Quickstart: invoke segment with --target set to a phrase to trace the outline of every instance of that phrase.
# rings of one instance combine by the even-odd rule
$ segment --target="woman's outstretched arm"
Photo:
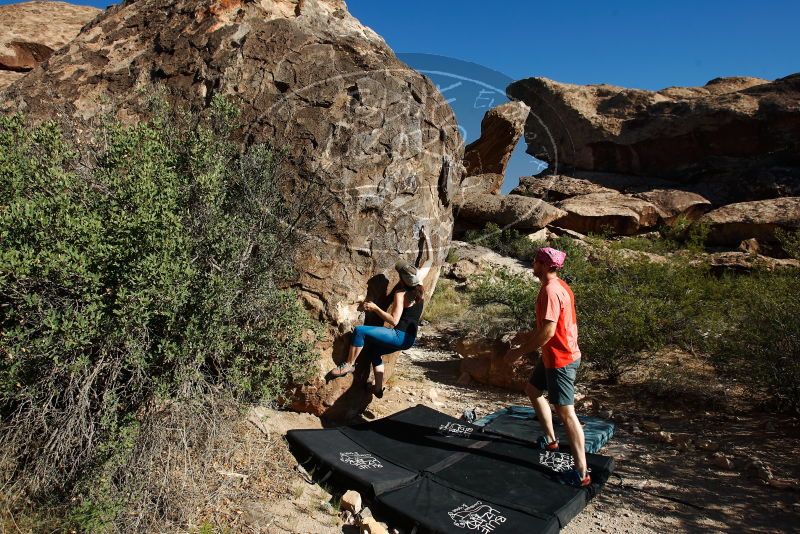
[[[420,227],[420,235],[424,249],[424,255],[425,259],[424,263],[417,268],[417,272],[420,282],[424,282],[432,267],[434,258],[430,239],[424,227]]]

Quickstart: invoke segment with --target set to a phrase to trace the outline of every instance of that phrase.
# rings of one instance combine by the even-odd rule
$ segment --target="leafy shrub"
[[[800,229],[793,232],[791,232],[790,232],[780,228],[776,230],[775,234],[784,252],[790,257],[796,259],[800,259]]]
[[[0,298],[0,417],[0,472],[8,494],[38,499],[67,494],[92,473],[102,473],[111,498],[88,507],[101,510],[101,522],[115,519],[127,497],[114,481],[149,437],[142,433],[141,422],[154,412],[185,402],[210,405],[213,396],[238,402],[273,401],[291,381],[306,378],[312,366],[317,324],[309,319],[292,292],[278,286],[289,274],[307,206],[288,205],[281,200],[280,152],[259,144],[242,153],[230,138],[237,111],[224,100],[215,99],[206,118],[156,107],[153,120],[128,127],[108,121],[95,132],[89,147],[67,136],[52,122],[30,127],[22,116],[0,117]],[[88,528],[100,528],[86,510],[76,512]]]
[[[435,290],[430,300],[424,308],[424,319],[434,323],[440,323],[458,320],[468,309],[468,299],[464,293],[457,290],[453,281],[440,278],[438,282]]]
[[[501,228],[496,223],[487,223],[483,230],[471,230],[466,232],[465,237],[465,241],[489,248],[503,255],[530,261],[534,258],[537,249],[544,245],[541,243],[536,243],[515,229]]]
[[[713,320],[705,318],[707,331],[702,348],[710,354],[713,363],[724,372],[737,376],[747,384],[765,394],[772,406],[779,410],[789,410],[800,413],[800,297],[800,273],[794,270],[779,272],[758,271],[746,276],[729,277],[721,281],[713,300],[709,303],[709,307],[718,307],[718,313],[712,316]]]

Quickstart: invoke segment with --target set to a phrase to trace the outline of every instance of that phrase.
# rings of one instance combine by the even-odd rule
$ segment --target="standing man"
[[[576,468],[565,473],[565,481],[571,485],[581,487],[588,486],[591,482],[586,462],[584,433],[574,409],[575,379],[581,356],[577,341],[577,326],[574,295],[568,284],[559,278],[557,272],[564,264],[566,253],[552,248],[543,248],[538,250],[533,263],[534,275],[539,279],[541,284],[536,303],[536,331],[521,333],[517,338],[522,344],[513,347],[506,357],[516,359],[541,347],[541,355],[525,388],[545,435],[539,438],[539,447],[549,451],[558,451],[558,442],[554,432],[551,411],[548,403],[542,395],[547,390],[550,403],[555,405],[556,412],[565,426]]]

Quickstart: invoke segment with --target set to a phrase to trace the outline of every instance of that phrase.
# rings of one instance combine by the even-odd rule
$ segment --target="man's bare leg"
[[[543,396],[543,392],[529,383],[525,385],[525,390],[531,402],[543,431],[549,442],[556,442],[552,419],[552,414],[548,403]]]
[[[574,405],[557,405],[556,410],[559,417],[565,426],[575,464],[576,469],[580,474],[582,478],[586,476],[587,472],[587,467],[585,451],[585,439],[582,427],[574,409]]]

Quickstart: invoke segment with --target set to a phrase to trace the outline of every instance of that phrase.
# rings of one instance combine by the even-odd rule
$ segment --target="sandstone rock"
[[[450,245],[450,251],[460,259],[452,266],[444,266],[442,271],[444,276],[452,277],[458,279],[458,273],[467,273],[472,274],[493,269],[505,269],[511,274],[529,277],[533,283],[539,283],[533,274],[530,263],[501,255],[487,248],[476,244],[453,240]]]
[[[699,449],[710,452],[714,452],[718,450],[720,446],[717,442],[710,440],[706,439],[702,439],[695,442],[696,445]]]
[[[554,171],[574,169],[666,178],[689,184],[717,182],[728,187],[724,193],[736,200],[800,194],[797,170],[800,165],[797,149],[800,137],[800,73],[773,81],[738,78],[717,79],[700,88],[668,88],[661,91],[630,89],[603,84],[583,86],[561,83],[544,78],[529,78],[512,83],[507,89],[508,96],[525,102],[533,109],[524,129],[529,153],[547,162]]]
[[[535,243],[541,243],[546,242],[552,237],[551,234],[547,228],[543,228],[535,232],[527,235],[528,239]]]
[[[489,110],[481,121],[481,134],[480,138],[466,146],[464,156],[465,175],[469,176],[487,173],[494,173],[503,176],[507,163],[523,132],[530,109],[525,103],[513,101],[505,103]]]
[[[561,237],[568,237],[578,242],[581,242],[585,240],[587,236],[581,233],[569,229],[556,226],[552,225],[548,225],[547,229],[554,234]]]
[[[717,452],[712,455],[711,460],[712,464],[719,468],[727,470],[731,470],[734,468],[734,464],[732,460],[724,454]]]
[[[724,206],[707,213],[699,219],[699,223],[707,224],[710,228],[708,239],[709,243],[723,245],[736,245],[744,240],[754,238],[760,242],[766,243],[775,241],[775,229],[780,228],[787,230],[800,229],[800,197],[789,197],[765,200],[737,203]]]
[[[567,215],[555,221],[556,225],[582,233],[601,233],[610,232],[614,235],[632,235],[643,229],[654,227],[661,219],[662,213],[653,204],[637,198],[615,192],[609,193],[595,193],[569,198],[558,203],[557,207],[567,212]]]
[[[350,512],[353,514],[357,514],[361,511],[362,505],[362,498],[359,492],[352,490],[347,490],[344,494],[341,499],[340,505],[342,509]]]
[[[360,534],[388,534],[388,529],[386,525],[377,521],[373,518],[369,518],[361,523],[360,528]]]
[[[661,430],[661,425],[658,423],[653,421],[645,420],[640,423],[641,429],[647,432],[657,432]]]
[[[480,383],[522,392],[533,369],[533,362],[531,358],[523,357],[512,361],[504,357],[510,348],[510,339],[472,337],[457,340],[452,348],[463,357],[460,368],[461,374],[466,373],[474,380]]]
[[[554,202],[577,196],[595,193],[613,193],[618,191],[594,183],[588,180],[565,175],[558,175],[551,174],[547,175],[525,176],[520,178],[519,184],[511,193],[525,196],[529,196]]]
[[[92,7],[75,5],[62,2],[33,1],[0,6],[0,28],[4,28],[0,36],[0,90],[23,76],[28,71],[47,59],[57,49],[63,46],[78,34],[81,27],[98,15],[102,11]]]
[[[771,271],[778,269],[800,269],[800,260],[771,258],[766,256],[753,254],[744,252],[721,252],[717,253],[708,254],[705,260],[692,260],[690,264],[700,264],[707,261],[714,273],[721,273],[727,271],[732,271],[747,272],[757,268],[764,269]]]
[[[2,110],[25,110],[34,121],[62,115],[88,121],[110,111],[122,120],[135,120],[147,112],[141,101],[156,80],[168,91],[171,104],[207,110],[214,96],[223,95],[240,108],[243,127],[239,134],[242,144],[267,142],[286,150],[284,193],[289,201],[298,201],[311,185],[319,201],[313,204],[323,222],[311,234],[297,264],[298,276],[292,282],[313,314],[330,327],[320,346],[319,374],[310,382],[297,389],[292,407],[333,418],[345,417],[364,408],[372,398],[361,384],[353,386],[353,375],[326,383],[323,375],[344,356],[352,327],[361,321],[356,302],[365,295],[386,306],[388,290],[398,281],[393,266],[399,255],[413,261],[419,252],[418,229],[423,224],[430,235],[435,257],[431,276],[424,282],[428,295],[432,292],[452,234],[451,202],[460,182],[463,145],[453,112],[431,81],[399,61],[381,37],[351,16],[341,0],[263,0],[259,2],[216,0],[205,2],[156,0],[113,5],[86,26],[72,42],[0,94]],[[368,362],[361,362],[357,379],[366,379]],[[394,356],[384,359],[392,369]]]
[[[740,251],[745,252],[749,254],[753,254],[757,255],[760,251],[761,247],[757,239],[752,238],[741,241],[738,247]]]
[[[499,194],[504,178],[503,174],[486,173],[464,177],[461,182],[461,194],[466,195],[485,193],[492,194]]]
[[[664,223],[671,224],[681,217],[691,220],[695,220],[711,208],[711,202],[700,195],[695,193],[674,189],[656,189],[649,191],[632,195],[650,203],[656,207],[662,215]]]
[[[495,223],[503,227],[511,227],[519,229],[539,229],[564,216],[566,212],[541,200],[517,195],[502,196],[490,194],[471,194],[462,196],[456,200],[456,216],[459,220],[475,224],[481,227],[490,222]]]

